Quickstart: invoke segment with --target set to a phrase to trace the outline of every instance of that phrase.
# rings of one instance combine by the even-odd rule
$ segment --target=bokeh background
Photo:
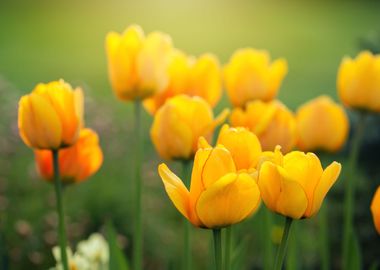
[[[131,217],[133,189],[131,175],[132,157],[132,105],[118,101],[114,96],[108,81],[104,42],[106,33],[111,30],[120,32],[131,23],[140,24],[146,32],[160,30],[171,35],[175,46],[194,56],[210,51],[218,56],[223,65],[237,48],[248,47],[270,50],[272,57],[285,57],[290,68],[280,92],[279,98],[293,110],[302,103],[321,94],[329,94],[336,100],[336,73],[342,57],[346,55],[355,56],[360,49],[366,48],[375,51],[379,49],[380,39],[376,31],[380,30],[379,19],[380,4],[375,1],[253,1],[182,0],[142,1],[110,0],[59,1],[37,0],[0,0],[0,247],[1,269],[47,269],[54,264],[50,249],[56,242],[56,220],[53,188],[36,174],[32,151],[20,141],[17,129],[17,102],[21,95],[31,91],[36,84],[62,78],[74,85],[83,87],[86,95],[85,124],[99,132],[105,159],[101,171],[85,183],[67,188],[65,192],[66,211],[69,235],[72,244],[87,237],[91,232],[102,231],[107,221],[112,221],[119,234],[119,241],[130,258],[133,221]],[[144,246],[145,269],[179,269],[182,219],[167,198],[156,170],[159,159],[150,143],[149,132],[151,118],[145,113],[145,149],[143,206],[145,239]],[[372,117],[361,154],[356,227],[362,250],[363,267],[368,268],[379,256],[380,241],[374,230],[369,210],[369,205],[376,186],[380,184],[379,161],[379,119]],[[318,217],[307,221],[300,221],[293,233],[294,243],[288,259],[288,269],[319,269]],[[236,244],[235,269],[259,269],[262,264],[262,253],[259,221],[254,217],[236,227]],[[342,193],[344,174],[328,196],[328,207],[324,209],[329,215],[332,267],[339,269],[341,233]],[[203,230],[194,230],[194,265],[199,269],[207,269],[210,264],[209,232]],[[334,159],[346,163],[347,149],[334,156],[324,156],[324,162]],[[277,219],[272,241],[277,242],[276,232],[281,229],[283,219]],[[230,105],[225,95],[215,111]],[[177,164],[172,164],[176,171],[180,169]]]

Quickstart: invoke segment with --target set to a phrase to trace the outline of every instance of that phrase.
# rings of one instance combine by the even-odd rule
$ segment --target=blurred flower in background
[[[235,127],[246,127],[255,134],[259,138],[263,151],[273,151],[276,145],[280,145],[285,153],[292,150],[296,143],[297,137],[296,121],[293,114],[284,104],[277,100],[275,100],[268,102],[264,102],[260,100],[248,102],[245,109],[239,108],[235,108],[232,112],[230,118],[231,125]]]
[[[264,50],[257,50],[250,48],[237,50],[231,57],[229,62],[224,69],[224,81],[228,96],[233,106],[238,107],[243,107],[250,101],[258,99],[265,101],[270,101],[276,97],[282,82],[288,70],[286,60],[281,58],[276,60],[271,63],[269,53]]]
[[[60,173],[62,180],[65,184],[80,182],[86,179],[98,171],[103,161],[103,154],[99,144],[99,139],[96,132],[87,128],[81,130],[78,141],[70,147],[61,150],[59,154],[59,161]],[[52,181],[53,179],[53,161],[51,151],[47,150],[35,150],[35,158],[37,167],[40,174],[45,180]]]
[[[349,121],[344,109],[341,105],[336,103],[329,96],[320,96],[300,106],[297,111],[296,115],[298,134],[298,140],[297,145],[300,150],[304,151],[323,150],[331,152],[335,152],[341,149],[347,140],[349,128]]]
[[[137,25],[132,25],[121,34],[114,32],[107,33],[106,42],[106,49],[108,61],[108,66],[109,76],[114,92],[119,99],[127,101],[137,99],[143,99],[163,90],[168,85],[167,67],[170,53],[172,50],[172,43],[169,35],[159,32],[152,32],[145,37],[142,28]]]
[[[378,187],[373,197],[371,205],[371,210],[374,224],[377,231],[380,235],[380,187]]]
[[[337,82],[338,94],[344,105],[354,109],[365,110],[380,112],[380,55],[375,55],[368,51],[363,51],[354,59],[347,57],[343,59],[339,68],[338,73]]]
[[[218,59],[213,54],[209,53],[204,54],[197,58],[192,56],[188,56],[182,51],[175,49],[171,55],[168,67],[169,82],[166,88],[152,97],[145,100],[144,105],[148,112],[152,114],[156,113],[159,108],[164,104],[167,99],[176,95],[183,94],[191,96],[200,96],[213,107],[217,104],[221,97],[222,93],[221,77],[219,63]]]
[[[155,115],[153,123],[150,132],[153,143],[160,156],[165,159],[187,159],[192,158],[196,151],[199,137],[203,136],[209,141],[211,140],[215,127],[222,123],[228,115],[228,109],[224,110],[221,114],[214,118],[212,109],[206,101],[200,97],[192,97],[184,95],[178,95],[168,100],[158,111]]]
[[[83,124],[83,94],[80,88],[73,89],[70,85],[62,80],[58,80],[45,84],[41,83],[37,85],[31,94],[23,96],[19,102],[18,126],[20,135],[26,145],[33,148],[40,149],[56,149],[69,146],[75,143],[79,136],[79,131]]]

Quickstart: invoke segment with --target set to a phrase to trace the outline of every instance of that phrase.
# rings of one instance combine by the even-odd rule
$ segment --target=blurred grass
[[[99,132],[105,155],[104,165],[98,174],[89,181],[75,187],[69,187],[66,192],[67,212],[70,217],[71,239],[77,241],[86,237],[89,233],[100,229],[108,218],[112,219],[116,227],[124,236],[123,240],[127,251],[130,252],[131,216],[131,196],[134,186],[130,186],[131,106],[116,100],[108,83],[104,45],[105,34],[110,30],[121,31],[130,23],[139,23],[147,33],[156,29],[166,32],[172,36],[175,46],[191,54],[198,55],[205,52],[215,52],[223,65],[237,48],[250,46],[269,50],[273,57],[286,57],[289,65],[289,73],[280,92],[280,99],[293,109],[307,100],[321,94],[329,94],[336,97],[335,86],[337,68],[343,56],[356,54],[358,38],[378,28],[378,13],[380,2],[314,1],[244,1],[176,1],[172,0],[138,1],[72,1],[13,1],[5,0],[0,2],[0,73],[3,81],[7,82],[0,93],[1,102],[6,102],[0,119],[1,149],[0,197],[7,198],[7,207],[2,208],[0,227],[4,229],[8,242],[12,269],[29,269],[36,267],[53,265],[49,250],[54,240],[54,220],[50,217],[54,211],[54,203],[51,186],[38,179],[34,169],[32,152],[24,146],[18,138],[16,124],[17,99],[29,91],[38,83],[63,78],[74,85],[84,86],[86,94],[86,124]],[[169,202],[156,173],[156,166],[159,161],[150,143],[148,132],[151,119],[145,114],[146,122],[145,153],[146,161],[144,165],[145,187],[144,203],[146,236],[145,245],[147,269],[178,269],[179,231],[181,219]],[[197,230],[194,251],[202,269],[208,266],[208,232]],[[315,235],[309,234],[299,241],[306,252],[304,265],[315,265],[317,255],[307,242],[313,242]],[[249,250],[260,251],[260,247],[253,243],[258,235],[254,233],[248,238],[244,236],[244,244]],[[32,227],[32,233],[22,235],[16,225],[20,220],[25,221]],[[259,227],[256,220],[238,225],[242,231],[253,231],[252,226]],[[247,264],[260,265],[260,259],[248,252],[251,257],[248,262],[236,262],[239,266]],[[313,220],[307,222],[312,231],[316,230]],[[228,101],[224,98],[217,110],[227,105]]]

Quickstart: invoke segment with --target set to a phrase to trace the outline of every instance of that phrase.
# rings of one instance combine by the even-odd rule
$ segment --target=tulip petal
[[[378,233],[380,234],[380,187],[378,187],[372,200],[371,205],[371,210],[375,227]]]
[[[164,164],[160,164],[158,170],[160,176],[164,184],[167,193],[172,202],[180,213],[184,216],[191,221],[190,217],[191,215],[191,210],[189,206],[189,192],[181,180]]]
[[[340,173],[341,169],[341,164],[335,161],[331,164],[324,170],[320,180],[314,191],[314,196],[312,201],[312,205],[311,212],[307,213],[307,217],[313,216],[316,212],[318,212],[327,193],[336,181]]]
[[[266,161],[261,164],[258,179],[258,184],[261,194],[261,196],[266,206],[273,211],[276,211],[276,203],[281,191],[281,183],[282,177],[278,170],[276,165],[270,161]]]
[[[44,98],[37,94],[31,94],[21,98],[19,108],[19,127],[22,138],[26,138],[25,143],[33,147],[41,149],[56,149],[60,147],[62,129],[60,120],[52,105]]]
[[[196,209],[198,216],[204,225],[208,228],[222,227],[237,223],[244,219],[258,207],[260,200],[260,192],[256,183],[248,174],[244,173],[238,174],[232,173],[224,176],[213,184],[201,194],[197,204]]]

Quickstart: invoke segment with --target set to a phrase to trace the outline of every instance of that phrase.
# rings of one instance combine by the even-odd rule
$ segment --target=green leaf
[[[117,241],[117,235],[114,227],[111,222],[108,222],[106,226],[107,230],[107,236],[110,249],[110,254],[109,269],[116,270],[128,270],[130,269],[128,261],[119,245]]]
[[[352,233],[350,238],[349,255],[349,269],[351,270],[355,270],[362,269],[362,261],[360,247],[359,242],[356,235]]]

